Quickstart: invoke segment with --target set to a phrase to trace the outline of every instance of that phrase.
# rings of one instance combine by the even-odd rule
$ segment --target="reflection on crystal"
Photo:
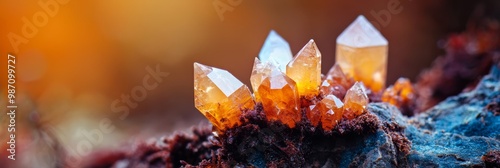
[[[287,41],[285,40],[278,34],[273,30],[271,30],[259,54],[259,57],[262,62],[265,63],[269,62],[278,67],[283,72],[287,71],[286,70],[286,65],[291,61],[293,56],[291,52],[290,47]]]
[[[374,27],[364,16],[359,16],[356,20],[347,27],[337,39],[336,61],[347,75],[354,78],[357,81],[361,81],[370,89],[375,92],[381,91],[385,85],[387,64],[388,44],[387,40]]]
[[[231,74],[228,71],[204,65],[198,63],[194,63],[194,86],[195,106],[218,130],[223,130],[240,124],[241,111],[245,109],[254,109],[255,103],[251,94],[247,86],[237,79]]]

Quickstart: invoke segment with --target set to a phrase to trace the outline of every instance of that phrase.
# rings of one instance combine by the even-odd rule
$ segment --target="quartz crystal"
[[[339,84],[333,84],[329,82],[326,80],[324,80],[321,85],[320,88],[320,92],[323,96],[330,95],[330,94],[334,95],[339,98],[344,98],[345,95],[347,90],[346,91],[345,87]]]
[[[271,30],[271,31],[266,39],[262,48],[259,54],[259,57],[262,62],[266,63],[268,62],[273,64],[279,68],[282,72],[286,72],[286,65],[291,61],[293,56],[289,45],[287,41],[285,40],[278,34],[273,30]]]
[[[280,71],[276,68],[273,68],[270,75],[262,81],[261,85],[259,86],[257,94],[258,94],[261,100],[265,115],[268,120],[276,120],[281,122],[287,125],[291,128],[295,127],[296,122],[300,121],[301,117],[299,101],[299,97],[297,87],[295,82]]]
[[[316,107],[320,112],[321,110],[321,120],[322,126],[324,130],[332,130],[337,124],[341,119],[343,115],[343,107],[344,105],[340,99],[333,95],[328,95],[317,104]]]
[[[295,57],[287,66],[286,74],[297,83],[298,90],[300,96],[312,97],[317,95],[319,90],[318,90],[321,83],[321,54],[314,41],[311,39],[298,53]]]
[[[228,71],[204,65],[198,63],[194,63],[194,88],[195,106],[217,129],[222,130],[241,124],[239,119],[242,113],[242,110],[249,109],[254,109],[255,103],[248,87],[232,75]]]
[[[368,97],[365,90],[363,83],[359,82],[356,82],[347,92],[344,98],[344,107],[345,111],[344,112],[344,116],[348,119],[352,119],[362,114],[364,111],[369,101]]]
[[[257,102],[260,102],[260,98],[258,92],[258,88],[261,84],[264,79],[270,75],[272,69],[277,67],[272,64],[268,62],[269,63],[265,63],[261,62],[258,58],[255,58],[252,73],[250,79],[251,85],[254,92],[255,98]]]
[[[345,88],[349,88],[353,85],[352,84],[348,78],[347,78],[339,64],[335,64],[329,71],[326,77],[326,80],[331,83],[334,84],[338,84],[344,86]]]
[[[405,104],[409,103],[412,98],[413,100],[414,96],[414,90],[411,83],[409,79],[405,78],[399,78],[395,83],[394,85],[390,87],[385,90],[382,96],[382,101],[385,102],[389,103],[398,107],[402,107]]]
[[[374,26],[363,16],[358,16],[358,18],[352,23],[341,33],[337,39],[336,56],[336,61],[342,69],[349,77],[353,77],[357,81],[361,81],[369,88],[373,91],[376,92],[382,91],[385,85],[387,64],[388,42]]]
[[[331,94],[335,95],[339,98],[344,98],[347,88],[350,88],[352,85],[351,81],[347,78],[338,64],[335,64],[329,71],[327,75],[325,80],[322,83],[320,87],[320,93],[325,96]]]
[[[306,117],[308,118],[312,125],[316,127],[319,123],[321,120],[322,126],[325,130],[330,130],[335,127],[338,122],[342,117],[343,113],[343,104],[341,100],[335,96],[333,95],[327,95],[326,97],[321,100],[321,101],[314,105],[309,106],[309,109],[306,110]]]

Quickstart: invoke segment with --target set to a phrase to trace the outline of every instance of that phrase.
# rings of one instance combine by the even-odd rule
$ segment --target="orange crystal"
[[[250,91],[247,86],[237,79],[231,74],[228,71],[204,65],[198,63],[194,63],[194,88],[195,106],[217,129],[222,130],[241,124],[239,119],[244,109],[254,109],[255,103]]]
[[[311,39],[298,53],[292,61],[288,63],[286,71],[286,75],[295,81],[297,84],[298,91],[300,96],[304,96],[311,97],[318,95],[318,89],[321,83],[321,54],[314,41]]]
[[[372,24],[363,16],[359,16],[354,22],[345,29],[337,39],[336,60],[348,76],[353,78],[357,81],[361,81],[369,88],[375,92],[383,91],[382,90],[385,86],[387,64],[388,46],[388,42]]]
[[[363,83],[359,82],[356,82],[347,92],[344,98],[344,107],[345,111],[344,112],[344,116],[348,119],[352,119],[362,114],[368,104],[369,100],[364,87]]]
[[[258,92],[258,88],[261,84],[264,79],[270,75],[272,69],[276,67],[272,64],[268,62],[267,63],[263,63],[257,58],[255,58],[252,73],[250,79],[251,85],[254,92],[255,98],[257,102],[260,102],[260,98]]]
[[[334,128],[341,119],[343,115],[343,107],[344,105],[340,99],[333,95],[328,95],[319,103],[315,106],[321,111],[321,118],[322,126],[324,130],[330,130]]]
[[[346,94],[346,90],[344,86],[336,83],[331,83],[327,80],[324,80],[321,85],[320,88],[320,93],[324,96],[332,94],[338,97],[339,98],[344,98],[345,94]]]
[[[265,114],[268,120],[277,120],[287,125],[291,128],[295,127],[296,122],[300,121],[301,117],[299,101],[299,97],[297,87],[295,82],[280,71],[276,68],[273,68],[270,76],[264,79],[258,89],[257,93],[261,99]]]
[[[326,96],[327,95],[332,94],[338,97],[339,98],[343,98],[345,95],[347,89],[345,88],[350,88],[352,85],[351,81],[347,78],[338,64],[335,64],[329,71],[327,75],[325,80],[322,83],[320,87],[320,92],[321,94]]]
[[[352,84],[343,71],[339,64],[335,64],[329,71],[326,77],[326,80],[333,84],[339,84],[346,88],[350,88],[352,85]]]
[[[312,125],[316,127],[319,123],[321,120],[322,126],[325,130],[330,130],[334,128],[338,122],[342,117],[343,111],[343,104],[341,100],[335,96],[333,95],[327,95],[326,97],[316,104],[314,105],[309,106],[309,108],[306,112],[306,117],[308,118]]]
[[[398,107],[402,107],[405,104],[409,104],[410,100],[414,98],[414,90],[411,83],[409,79],[405,78],[399,78],[395,83],[394,85],[390,87],[385,90],[382,96],[382,101],[385,102],[389,103]]]
[[[310,105],[306,110],[306,116],[307,118],[314,127],[316,127],[319,123],[321,119],[321,111],[316,108],[316,105]]]

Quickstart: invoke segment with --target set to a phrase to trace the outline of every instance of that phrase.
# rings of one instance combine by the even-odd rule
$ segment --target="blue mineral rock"
[[[494,66],[490,74],[485,76],[474,90],[451,97],[443,101],[426,112],[411,118],[403,117],[396,108],[384,103],[371,103],[367,110],[379,117],[381,124],[387,126],[379,128],[376,133],[363,140],[364,144],[354,148],[361,150],[346,152],[340,167],[360,166],[377,167],[486,167],[481,157],[490,151],[500,150],[500,117],[494,110],[499,110],[500,100],[500,72],[498,67]],[[412,143],[405,142],[412,147],[404,157],[399,153],[393,152],[398,143],[391,139],[391,132],[383,129],[395,124],[403,128],[400,132]],[[362,157],[358,162],[354,159]]]

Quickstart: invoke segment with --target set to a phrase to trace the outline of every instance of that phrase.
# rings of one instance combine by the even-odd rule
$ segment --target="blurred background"
[[[253,62],[270,30],[275,30],[288,41],[295,55],[310,38],[315,40],[322,54],[322,70],[325,74],[335,61],[335,38],[359,15],[363,15],[376,26],[389,42],[389,59],[387,83],[393,83],[398,77],[408,77],[414,81],[421,70],[430,66],[433,60],[444,52],[439,47],[440,41],[452,33],[464,30],[470,17],[476,12],[497,17],[500,3],[493,0],[463,1],[441,0],[319,1],[278,0],[274,1],[224,0],[190,1],[168,0],[148,0],[142,1],[126,0],[31,0],[15,1],[1,0],[0,5],[0,41],[1,67],[6,67],[7,53],[17,56],[16,77],[16,99],[18,107],[16,118],[16,161],[7,160],[6,144],[8,140],[6,107],[6,70],[1,71],[0,124],[0,164],[9,167],[25,167],[33,164],[39,167],[54,167],[68,161],[78,163],[92,151],[106,149],[119,149],[124,145],[187,130],[192,126],[209,122],[194,108],[193,91],[193,61],[228,70],[248,86]],[[141,101],[135,101],[129,96],[143,86],[144,77],[151,84],[158,84],[137,95]],[[160,71],[164,74],[159,80],[151,75],[151,71]],[[62,161],[60,156],[71,156]]]

